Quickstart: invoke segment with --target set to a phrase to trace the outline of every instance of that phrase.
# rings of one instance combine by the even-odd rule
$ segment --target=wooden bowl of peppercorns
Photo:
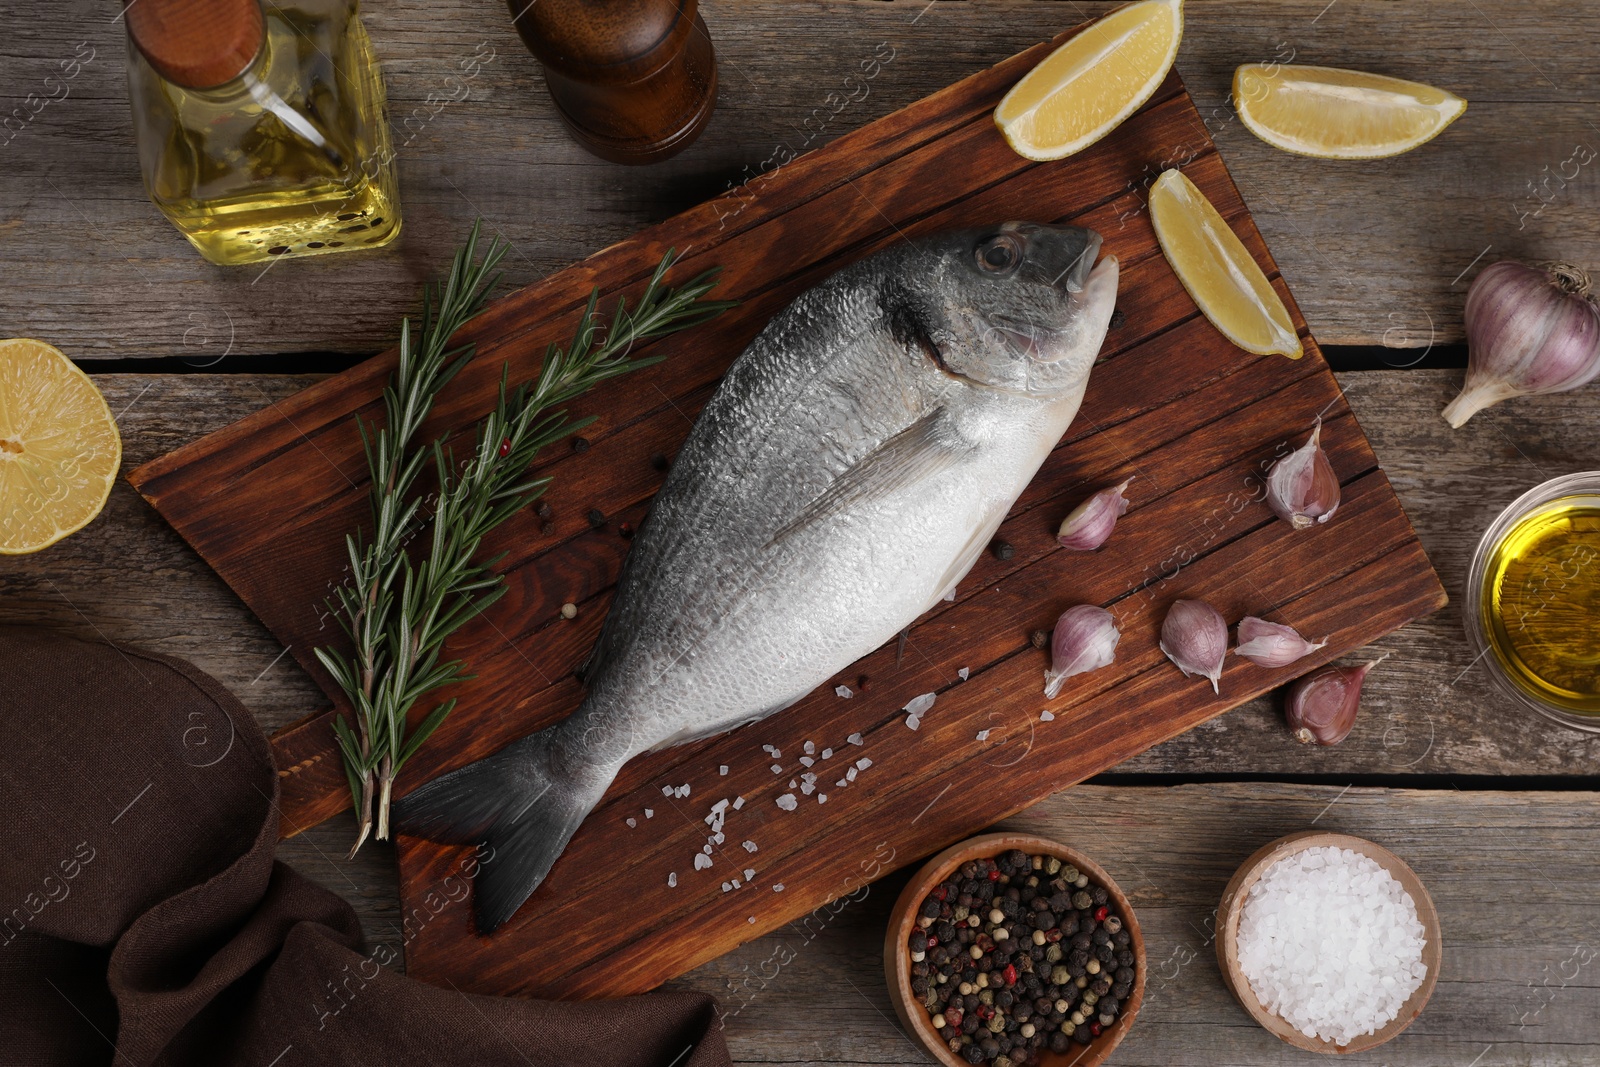
[[[885,945],[885,971],[891,998],[904,1029],[935,1060],[950,1067],[985,1064],[995,1067],[1092,1067],[1104,1061],[1132,1024],[1142,1003],[1147,959],[1139,925],[1125,895],[1099,865],[1073,849],[1039,836],[994,832],[969,839],[932,857],[904,888],[892,910]]]

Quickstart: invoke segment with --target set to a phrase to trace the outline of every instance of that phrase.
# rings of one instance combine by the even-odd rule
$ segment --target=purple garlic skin
[[[1160,649],[1187,677],[1196,675],[1208,678],[1212,682],[1214,692],[1220,693],[1219,684],[1228,644],[1228,627],[1223,617],[1210,604],[1195,600],[1178,600],[1171,607],[1161,628]]]
[[[1330,747],[1343,741],[1352,730],[1358,714],[1363,683],[1369,672],[1381,659],[1357,667],[1325,666],[1298,679],[1290,686],[1286,706],[1286,720],[1296,739],[1303,743]]]
[[[1305,640],[1293,627],[1270,622],[1251,616],[1241,620],[1237,628],[1239,643],[1234,652],[1261,667],[1276,668],[1287,666],[1326,646],[1327,641],[1312,643]]]
[[[1116,486],[1101,490],[1082,502],[1068,514],[1059,527],[1057,540],[1065,548],[1080,551],[1098,550],[1109,538],[1119,517],[1127,512],[1129,504],[1123,493],[1134,478],[1130,477]]]
[[[1326,522],[1333,517],[1341,501],[1341,492],[1338,479],[1320,443],[1321,418],[1305,445],[1277,461],[1270,470],[1267,480],[1266,502],[1273,512],[1299,530]]]
[[[1114,661],[1114,652],[1120,638],[1114,616],[1108,611],[1094,605],[1078,605],[1067,610],[1058,618],[1051,641],[1052,665],[1045,673],[1045,694],[1048,699],[1058,695],[1066,679],[1109,665]]]
[[[1462,392],[1443,410],[1443,417],[1457,429],[1478,411],[1514,396],[1569,391],[1600,377],[1600,316],[1587,274],[1579,268],[1563,265],[1542,269],[1505,259],[1487,266],[1473,281],[1465,303],[1464,320],[1469,348],[1468,370]]]

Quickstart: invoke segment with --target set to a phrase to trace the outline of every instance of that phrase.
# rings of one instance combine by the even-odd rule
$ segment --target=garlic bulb
[[[1134,478],[1130,477],[1116,486],[1101,490],[1082,502],[1068,514],[1059,527],[1057,538],[1062,547],[1082,551],[1092,551],[1101,547],[1110,536],[1119,517],[1127,511],[1129,504],[1123,493]]]
[[[1325,523],[1333,516],[1341,501],[1340,483],[1320,443],[1321,420],[1319,416],[1312,434],[1305,445],[1275,462],[1267,477],[1266,502],[1275,514],[1289,522],[1297,530],[1310,528],[1314,523]]]
[[[1210,605],[1202,601],[1180,600],[1171,605],[1161,630],[1160,649],[1187,676],[1199,675],[1210,679],[1215,693],[1219,691],[1219,681],[1228,645],[1228,627],[1222,616]]]
[[[1114,616],[1108,611],[1094,605],[1078,605],[1062,613],[1056,624],[1051,644],[1053,665],[1045,673],[1045,694],[1049,699],[1057,696],[1067,678],[1106,666],[1114,661],[1114,651],[1120,638]]]
[[[1314,644],[1305,640],[1293,627],[1268,622],[1251,615],[1240,621],[1237,628],[1239,645],[1234,649],[1235,653],[1262,667],[1275,668],[1286,666],[1326,646],[1327,640]]]
[[[1462,391],[1442,412],[1452,427],[1457,429],[1478,411],[1513,396],[1569,391],[1600,377],[1600,313],[1586,273],[1579,268],[1559,264],[1543,270],[1508,259],[1487,266],[1474,280],[1467,295],[1464,316],[1469,348],[1467,376]]]
[[[1329,746],[1337,744],[1349,735],[1357,717],[1364,680],[1370,670],[1386,657],[1353,668],[1328,665],[1298,679],[1291,685],[1286,705],[1286,720],[1296,739],[1302,743]]]

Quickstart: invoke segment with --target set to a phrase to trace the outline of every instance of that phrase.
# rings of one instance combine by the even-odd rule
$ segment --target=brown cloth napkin
[[[357,918],[347,902],[272,859],[278,834],[277,779],[265,739],[247,710],[214,680],[180,660],[11,627],[0,630],[0,1064],[245,1067],[380,1064],[651,1067],[724,1067],[730,1063],[710,996],[669,992],[604,1002],[545,1002],[469,995],[412,981],[380,966],[386,956],[365,954]]]

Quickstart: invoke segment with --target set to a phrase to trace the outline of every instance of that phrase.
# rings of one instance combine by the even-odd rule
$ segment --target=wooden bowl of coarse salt
[[[1291,1045],[1309,1051],[1338,1054],[1366,1051],[1393,1039],[1418,1016],[1434,990],[1441,960],[1441,934],[1437,913],[1424,885],[1407,864],[1379,845],[1351,835],[1304,830],[1272,841],[1245,860],[1227,885],[1217,914],[1217,955],[1225,983],[1241,1005],[1260,1025]]]

